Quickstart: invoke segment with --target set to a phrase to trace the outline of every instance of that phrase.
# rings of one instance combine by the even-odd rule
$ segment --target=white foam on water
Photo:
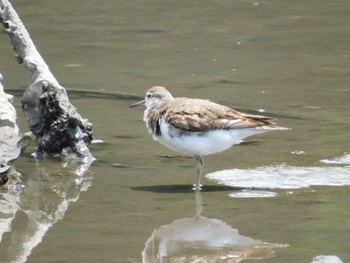
[[[278,194],[272,191],[267,191],[249,190],[242,190],[244,191],[234,192],[230,193],[229,195],[230,197],[239,198],[261,198],[274,197]]]
[[[320,160],[320,162],[321,162],[329,164],[350,164],[350,154],[345,153],[343,156],[332,159],[328,159]]]
[[[350,185],[350,167],[345,166],[337,167],[302,167],[282,165],[278,165],[276,166],[265,166],[252,169],[233,169],[220,171],[208,174],[207,178],[214,180],[220,184],[240,188],[245,188],[244,190],[234,192],[229,194],[230,197],[239,198],[256,198],[273,197],[278,194],[272,191],[256,190],[259,189],[294,189],[305,188],[313,186],[341,186]],[[350,164],[350,154],[346,154],[338,158],[322,160],[320,162],[331,164],[336,164],[343,165]],[[290,191],[286,193],[294,193]]]
[[[220,171],[208,174],[207,178],[214,180],[221,184],[229,186],[242,188],[275,189],[295,189],[313,186],[337,186],[350,185],[350,167],[300,167],[281,165],[276,166],[266,166],[253,169],[233,169]]]
[[[343,263],[343,262],[338,256],[332,255],[320,255],[322,256],[318,256],[314,257],[311,263]]]

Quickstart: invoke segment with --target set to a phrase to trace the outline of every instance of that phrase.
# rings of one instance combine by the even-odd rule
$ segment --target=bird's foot
[[[192,190],[197,191],[201,191],[202,189],[203,184],[202,186],[202,184],[196,185],[198,184],[194,184]]]

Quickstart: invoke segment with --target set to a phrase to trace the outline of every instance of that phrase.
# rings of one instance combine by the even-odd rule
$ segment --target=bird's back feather
[[[269,117],[242,113],[225,106],[208,101],[210,100],[182,98],[176,98],[165,105],[167,106],[160,109],[159,114],[164,117],[165,121],[171,124],[177,128],[186,131],[199,132],[203,132],[218,129],[234,129],[251,128],[263,126],[271,126],[275,125],[273,119]]]

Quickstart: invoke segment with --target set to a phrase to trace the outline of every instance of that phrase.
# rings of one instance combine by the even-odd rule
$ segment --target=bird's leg
[[[196,162],[197,166],[197,171],[195,185],[194,189],[195,191],[199,191],[201,190],[201,186],[202,186],[200,183],[201,179],[202,171],[203,162],[200,156],[199,155],[195,155]]]
[[[201,193],[200,191],[195,191],[195,196],[196,206],[196,210],[195,219],[199,219],[201,215],[203,208],[203,203]]]

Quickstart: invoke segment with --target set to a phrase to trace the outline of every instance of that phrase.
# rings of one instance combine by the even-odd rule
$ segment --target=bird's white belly
[[[244,138],[256,134],[265,132],[267,130],[253,128],[220,130],[214,130],[206,132],[195,132],[191,133],[182,131],[172,126],[165,122],[161,122],[160,126],[161,136],[153,135],[153,138],[165,146],[180,153],[191,156],[198,155],[202,156],[217,153],[225,150],[233,146],[233,145],[241,143]]]

